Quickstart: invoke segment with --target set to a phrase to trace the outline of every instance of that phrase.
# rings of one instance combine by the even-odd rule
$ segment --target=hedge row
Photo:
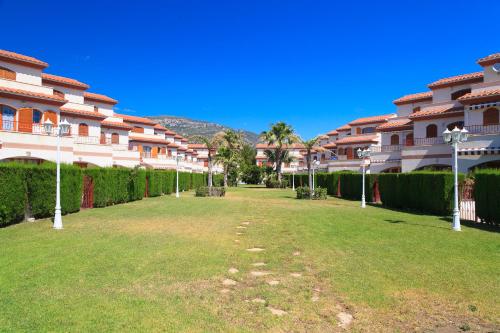
[[[474,191],[476,214],[484,223],[500,225],[500,170],[481,170],[475,172],[475,182]]]
[[[91,177],[93,184],[93,207],[103,207],[142,199],[146,196],[158,196],[164,194],[170,194],[175,191],[176,175],[175,171],[110,168],[92,168],[82,169],[76,166],[66,165],[61,165],[61,201],[62,215],[79,211],[82,203],[83,177]],[[0,226],[20,222],[27,217],[44,218],[54,216],[56,184],[56,166],[52,163],[44,163],[40,165],[36,165],[13,163],[1,163],[0,168]],[[207,185],[207,174],[202,174],[179,172],[179,188],[181,192]]]
[[[389,174],[366,174],[365,183],[365,189],[366,201],[373,202],[376,184],[378,181],[378,191],[382,202],[384,206],[401,209],[409,209],[434,214],[446,215],[451,212],[453,201],[453,174],[449,172],[413,172],[409,173]],[[362,174],[355,172],[344,171],[329,173],[315,173],[315,186],[326,188],[329,195],[333,195],[348,199],[361,200]],[[491,193],[499,193],[500,189],[500,183],[484,181],[489,190],[477,189],[476,193],[487,193],[488,199],[482,200],[486,202],[483,215],[485,220],[493,220],[495,215],[499,219],[499,196]],[[296,174],[295,179],[295,187],[308,186],[308,174]],[[486,172],[484,177],[492,177],[493,172]],[[292,175],[286,175],[287,179],[292,183]],[[500,173],[496,172],[495,176],[500,178]],[[495,199],[497,200],[494,205],[492,204]],[[462,174],[459,179],[464,179]],[[476,206],[478,201],[476,194]]]

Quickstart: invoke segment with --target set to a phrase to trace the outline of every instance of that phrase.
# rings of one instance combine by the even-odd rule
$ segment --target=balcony
[[[106,145],[110,145],[111,143],[111,138],[107,138],[92,136],[73,136],[75,145],[76,144],[99,145],[102,144]]]
[[[414,146],[424,146],[437,145],[444,144],[444,141],[442,137],[440,135],[439,137],[423,138],[416,138],[413,140]]]
[[[403,145],[383,145],[381,146],[374,146],[370,147],[370,150],[374,153],[379,153],[398,152],[402,150]]]
[[[6,120],[5,119],[0,122],[0,130],[4,131],[15,132],[29,133],[33,134],[46,135],[56,135],[56,128],[53,128],[50,133],[47,133],[43,127],[43,125],[38,123],[22,123],[22,122]]]
[[[490,125],[473,125],[465,126],[465,127],[469,132],[471,134],[500,134],[500,124],[494,124]]]

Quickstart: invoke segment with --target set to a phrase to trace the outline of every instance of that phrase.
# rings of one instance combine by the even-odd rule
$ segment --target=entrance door
[[[18,130],[21,132],[31,133],[32,132],[33,116],[33,110],[29,108],[22,108],[24,109],[19,109],[19,123]]]
[[[93,206],[93,196],[94,186],[92,177],[85,175],[83,179],[83,191],[81,208],[92,208]]]

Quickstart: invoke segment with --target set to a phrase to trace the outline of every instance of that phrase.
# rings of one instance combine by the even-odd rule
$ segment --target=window
[[[356,134],[361,134],[362,130],[361,128],[357,127],[355,131]]]
[[[132,129],[132,132],[137,133],[144,133],[144,128],[136,126]]]
[[[119,144],[119,134],[117,133],[112,133],[111,139],[111,143],[114,144]]]
[[[362,129],[362,134],[367,134],[376,132],[375,131],[375,127],[367,127]]]
[[[464,96],[466,94],[471,92],[471,91],[470,87],[469,89],[463,89],[455,92],[451,94],[451,100],[456,100],[460,97]]]
[[[103,132],[101,132],[100,137],[100,144],[106,144],[106,134]]]
[[[437,137],[437,125],[433,124],[426,126],[426,138],[433,138]]]
[[[16,73],[13,71],[9,69],[2,67],[0,67],[0,78],[4,79],[15,80],[16,80]]]
[[[463,129],[464,125],[464,122],[462,121],[456,121],[458,122],[454,122],[447,125],[447,129],[451,131],[452,130],[456,127],[460,128],[458,129]]]
[[[338,155],[344,155],[345,153],[344,152],[344,148],[338,148]]]
[[[98,113],[98,107],[96,106],[94,106],[94,112]]]
[[[81,136],[88,136],[88,125],[84,123],[80,123],[78,129],[78,135]]]
[[[499,124],[499,110],[494,108],[490,108],[483,112],[483,124],[484,126],[491,125],[495,125]]]
[[[38,110],[33,110],[32,118],[32,122],[35,124],[40,124],[42,120],[42,113]]]
[[[393,134],[392,136],[391,134],[390,140],[390,144],[393,145],[399,145],[399,135],[395,134]]]
[[[14,124],[16,111],[14,109],[7,106],[0,105],[0,129],[7,130],[13,130],[14,128]]]
[[[408,133],[406,136],[405,141],[405,145],[408,146],[413,146],[414,142],[414,138],[413,133]]]
[[[412,112],[415,113],[420,111],[421,109],[421,107],[419,106],[414,108],[413,108]]]
[[[60,91],[54,89],[53,91],[53,95],[63,98],[64,98],[64,93]]]

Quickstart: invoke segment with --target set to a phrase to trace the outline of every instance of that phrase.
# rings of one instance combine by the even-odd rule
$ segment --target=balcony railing
[[[38,134],[47,134],[42,124],[36,123],[26,123],[15,121],[7,120],[3,119],[0,123],[0,130],[7,131],[27,133]],[[53,128],[51,132],[47,135],[55,135],[56,131],[56,128]]]
[[[403,145],[384,145],[380,146],[374,146],[370,147],[370,149],[371,151],[376,153],[381,152],[390,152],[401,151]]]
[[[414,138],[414,145],[417,146],[435,145],[440,144],[444,144],[444,141],[442,137],[433,137],[431,138]]]
[[[490,125],[473,125],[465,126],[465,127],[469,132],[471,134],[500,134],[500,124],[494,124]]]
[[[105,138],[93,136],[80,136],[76,135],[78,136],[73,136],[75,145],[76,144],[88,144],[92,145],[107,144],[111,144],[111,139],[109,138]]]

